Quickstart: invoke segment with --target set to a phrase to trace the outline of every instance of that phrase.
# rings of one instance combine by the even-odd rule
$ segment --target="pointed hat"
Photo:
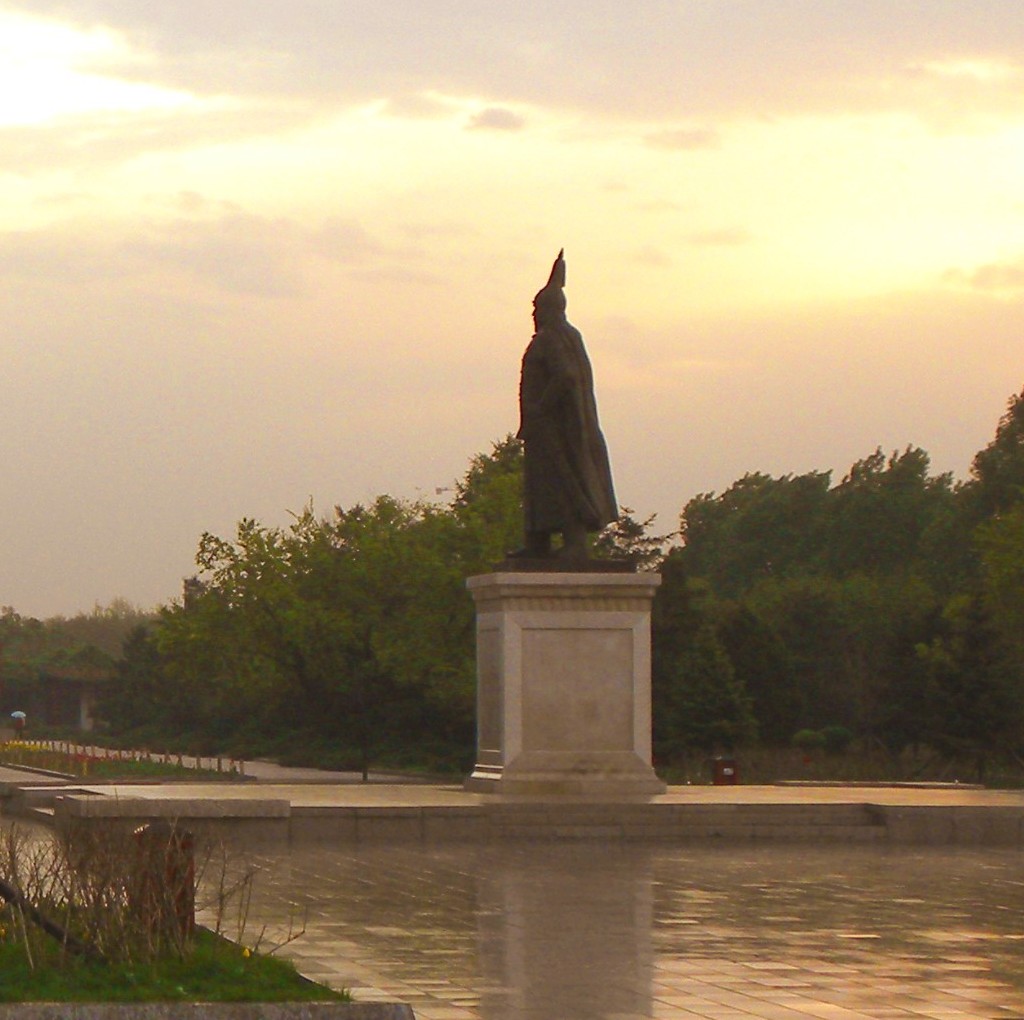
[[[546,284],[536,295],[534,299],[534,308],[542,308],[555,311],[564,312],[566,305],[564,290],[566,278],[566,267],[563,247],[553,264],[549,278]]]

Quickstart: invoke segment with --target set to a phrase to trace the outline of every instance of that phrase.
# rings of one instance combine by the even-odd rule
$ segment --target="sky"
[[[619,501],[671,532],[686,501],[757,470],[775,475],[832,469],[834,482],[871,451],[924,447],[935,470],[964,477],[1024,379],[1020,355],[1024,298],[1024,20],[1018,0],[475,0],[0,0],[0,602],[27,616],[72,615],[121,598],[146,609],[178,598],[204,530],[228,537],[243,516],[282,526],[309,501],[323,514],[379,495],[444,500],[472,457],[517,428],[518,363],[531,334],[531,304],[559,248],[566,248],[568,316],[586,338]]]

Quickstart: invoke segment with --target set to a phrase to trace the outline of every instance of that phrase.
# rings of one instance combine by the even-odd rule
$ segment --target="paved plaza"
[[[763,1020],[978,1020],[1024,1018],[1024,852],[1017,846],[901,846],[883,842],[854,845],[708,839],[680,843],[587,839],[396,842],[274,841],[240,847],[233,862],[259,868],[244,937],[278,943],[305,929],[279,950],[315,980],[351,989],[357,999],[407,1001],[421,1020],[633,1020],[637,1018]],[[354,776],[261,767],[257,781],[238,785],[188,784],[103,787],[105,797],[208,800],[212,804],[266,797],[287,800],[296,810],[444,811],[479,798],[452,787],[352,783]],[[680,787],[664,795],[664,804],[757,805],[769,813],[870,800],[893,809],[1016,812],[1024,800],[1021,792],[912,788],[800,787]],[[25,782],[25,774],[0,769],[0,782]]]
[[[277,939],[305,921],[306,933],[283,949],[309,977],[352,990],[357,998],[408,1001],[420,1020],[628,1020],[635,1018],[765,1020],[977,1020],[1024,1017],[1024,863],[1020,850],[825,848],[736,845],[677,848],[544,843],[502,847],[296,848],[262,855],[250,921]]]

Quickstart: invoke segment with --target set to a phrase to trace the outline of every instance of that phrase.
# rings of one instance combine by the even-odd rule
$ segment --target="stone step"
[[[613,828],[582,825],[549,827],[509,825],[494,830],[494,837],[500,841],[588,840],[637,842],[740,841],[759,841],[775,843],[792,842],[812,842],[820,844],[863,844],[880,843],[887,839],[886,828],[876,825],[854,826],[837,825],[821,826],[768,826],[723,824],[671,829],[662,826],[640,827],[625,830]]]
[[[502,805],[491,818],[492,830],[501,839],[542,839],[589,838],[613,840],[684,840],[715,839],[876,843],[887,836],[883,818],[869,806],[864,804],[784,805],[731,804],[717,805],[589,805]]]

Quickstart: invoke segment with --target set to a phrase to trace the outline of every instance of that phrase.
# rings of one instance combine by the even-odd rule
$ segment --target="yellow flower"
[[[248,958],[252,955],[248,947],[247,947],[243,949],[243,953],[242,954],[244,958]]]

